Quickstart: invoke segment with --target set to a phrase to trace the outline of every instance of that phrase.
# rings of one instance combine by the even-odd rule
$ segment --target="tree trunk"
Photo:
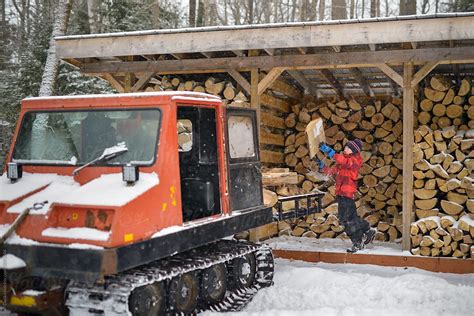
[[[254,1],[252,0],[248,0],[248,24],[253,24],[254,18]]]
[[[400,11],[399,15],[415,15],[416,13],[416,0],[400,0]]]
[[[332,7],[332,20],[340,20],[347,19],[346,2],[346,0],[333,0]]]
[[[320,0],[319,5],[319,21],[323,21],[325,18],[325,0]]]
[[[197,27],[204,26],[204,14],[205,10],[204,1],[200,0],[199,0],[198,5],[197,15],[196,24]]]
[[[189,0],[189,7],[188,26],[190,27],[195,27],[196,25],[196,0]]]
[[[89,23],[89,29],[91,34],[95,34],[99,33],[98,27],[97,22],[98,24],[97,17],[97,0],[87,0],[88,19]]]
[[[49,96],[53,94],[54,87],[56,82],[59,70],[59,62],[58,58],[56,54],[56,43],[53,37],[64,35],[67,29],[68,22],[72,6],[72,0],[60,0],[55,13],[55,19],[53,27],[53,31],[50,42],[50,46],[48,50],[47,57],[40,87],[39,96]]]

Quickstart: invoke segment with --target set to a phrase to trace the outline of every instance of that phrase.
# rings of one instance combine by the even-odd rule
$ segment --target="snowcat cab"
[[[255,110],[225,108],[218,97],[196,93],[160,93],[33,98],[23,101],[18,123],[4,173],[0,179],[0,230],[3,255],[0,261],[8,286],[2,289],[3,302],[11,311],[44,313],[49,312],[77,314],[134,315],[153,315],[172,312],[188,313],[206,309],[235,310],[251,298],[257,289],[272,284],[273,262],[271,251],[267,246],[224,239],[237,233],[269,223],[273,220],[271,208],[263,206]]]

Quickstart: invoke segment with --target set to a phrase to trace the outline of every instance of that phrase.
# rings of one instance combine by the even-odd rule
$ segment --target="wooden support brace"
[[[112,86],[113,87],[120,93],[124,93],[125,91],[124,87],[122,85],[114,76],[108,73],[106,73],[105,72],[104,77]]]
[[[295,79],[304,89],[306,93],[317,93],[310,81],[305,77],[301,71],[295,70],[287,70],[287,73]]]
[[[131,92],[136,92],[142,89],[150,80],[155,74],[155,72],[151,72],[144,74],[133,86],[131,89]]]
[[[341,52],[341,46],[332,46],[333,50],[338,53]]]
[[[234,69],[229,69],[228,72],[235,81],[244,89],[246,93],[250,95],[251,93],[250,83],[236,70]]]
[[[351,68],[350,70],[354,77],[361,87],[364,92],[368,97],[372,97],[374,95],[372,90],[371,90],[369,85],[359,69],[360,68]]]
[[[381,70],[390,78],[394,81],[400,86],[403,87],[404,83],[403,82],[403,77],[394,70],[391,67],[384,63],[376,64],[376,66]]]
[[[260,95],[277,79],[285,69],[286,68],[272,68],[267,74],[258,84],[258,95]]]
[[[328,69],[321,69],[320,71],[336,92],[343,100],[344,97],[343,88],[341,84],[339,82],[334,76]]]
[[[415,102],[414,87],[410,84],[413,80],[413,63],[404,63],[403,86],[403,191],[402,214],[403,225],[402,232],[402,246],[403,250],[407,251],[411,249],[410,232],[410,227],[413,216],[413,203],[414,199],[413,194],[413,166],[414,120],[414,108]]]
[[[414,87],[430,73],[439,63],[440,62],[427,62],[413,77],[411,84],[412,87]]]

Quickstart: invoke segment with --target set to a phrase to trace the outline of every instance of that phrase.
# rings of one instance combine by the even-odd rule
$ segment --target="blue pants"
[[[369,230],[370,226],[368,222],[358,216],[354,199],[342,196],[337,196],[336,199],[338,203],[338,215],[340,223],[344,226],[344,230],[353,243],[354,244],[362,242],[362,238],[363,234]]]

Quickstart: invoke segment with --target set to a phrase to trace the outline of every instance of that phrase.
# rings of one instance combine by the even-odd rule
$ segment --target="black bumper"
[[[272,208],[261,207],[257,209],[247,211],[228,217],[223,217],[216,220],[198,224],[173,233],[121,247],[108,249],[78,249],[55,246],[19,245],[6,244],[6,253],[12,254],[24,260],[27,266],[23,275],[36,276],[47,279],[73,279],[83,282],[92,283],[105,276],[121,272],[188,250],[210,243],[231,235],[272,222]]]

